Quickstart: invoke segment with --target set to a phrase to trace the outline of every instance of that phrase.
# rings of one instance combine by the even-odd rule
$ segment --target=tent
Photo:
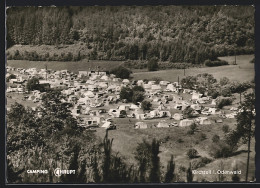
[[[84,95],[90,98],[93,98],[95,96],[93,92],[91,91],[86,91],[88,92],[84,93]]]
[[[198,93],[193,93],[192,98],[192,100],[197,100],[201,98],[202,96],[202,94]]]
[[[160,122],[159,122],[157,126],[158,128],[163,127],[169,127],[169,124],[167,122],[163,121],[162,121]]]
[[[161,85],[166,86],[171,82],[167,81],[160,81],[159,85],[160,84]]]
[[[173,116],[173,119],[178,120],[182,120],[183,118],[183,114],[177,113],[176,112]]]
[[[100,127],[107,129],[111,126],[111,122],[106,122]]]
[[[142,122],[137,122],[135,125],[135,129],[144,129],[148,128],[148,125],[146,123]]]
[[[129,84],[131,82],[127,79],[123,79],[122,83]]]
[[[201,110],[201,106],[197,104],[192,104],[190,107],[195,110]]]
[[[185,119],[183,120],[181,120],[179,125],[180,127],[184,127],[192,125],[194,122],[193,120]]]
[[[160,85],[151,85],[151,89],[154,90],[158,90],[162,89]]]

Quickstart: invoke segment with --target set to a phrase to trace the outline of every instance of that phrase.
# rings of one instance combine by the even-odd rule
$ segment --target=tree
[[[254,93],[250,93],[245,95],[245,99],[241,104],[239,107],[239,113],[238,113],[236,118],[237,120],[237,131],[238,133],[242,138],[245,143],[247,142],[248,146],[247,151],[247,160],[246,177],[246,181],[248,181],[249,160],[250,156],[250,152],[251,136],[252,138],[254,134],[254,130],[255,112],[255,95]]]
[[[127,87],[123,87],[120,92],[120,98],[121,100],[125,99],[129,102],[132,102],[133,92],[133,90],[131,88]]]
[[[221,78],[219,83],[220,83],[221,86],[225,86],[226,85],[230,82],[228,78],[226,77],[222,77],[224,78]]]
[[[156,141],[154,138],[152,142],[151,153],[151,168],[149,177],[149,181],[152,183],[159,183],[160,181],[160,159],[158,155],[159,153],[159,141]]]
[[[197,86],[197,77],[191,76],[187,76],[187,77],[182,79],[181,81],[181,85],[185,88],[189,89],[193,89],[196,84]]]
[[[141,103],[141,108],[145,111],[147,111],[151,109],[152,104],[148,101],[147,102],[146,100]]]
[[[152,59],[148,60],[147,67],[148,67],[148,71],[157,71],[159,67],[158,62],[159,61],[155,58],[150,58]]]
[[[189,163],[189,167],[186,172],[186,174],[187,182],[190,183],[193,181],[193,176],[191,167],[191,163]]]
[[[122,66],[120,66],[116,68],[111,71],[111,73],[116,75],[116,77],[123,79],[127,79],[129,78],[131,73],[132,73],[132,71]]]
[[[37,90],[39,87],[39,79],[35,77],[34,77],[30,79],[29,79],[26,86],[29,91]]]
[[[134,86],[133,89],[133,91],[136,91],[145,92],[145,89],[141,86]]]
[[[7,77],[6,81],[9,82],[10,79],[16,79],[16,75],[12,74],[8,77]]]
[[[171,183],[173,181],[174,177],[175,164],[173,160],[173,155],[171,155],[171,158],[169,162],[168,162],[166,175],[165,176],[165,183]]]
[[[185,108],[183,112],[183,115],[187,118],[192,118],[193,117],[194,109],[193,109],[189,106]]]
[[[189,158],[190,159],[196,158],[198,154],[197,150],[192,148],[187,151],[187,155]]]
[[[144,92],[138,91],[134,91],[133,94],[132,98],[132,102],[135,104],[138,104],[138,102],[142,102],[143,101],[145,97],[144,96]]]

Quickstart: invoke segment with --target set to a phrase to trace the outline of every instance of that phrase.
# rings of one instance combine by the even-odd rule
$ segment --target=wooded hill
[[[84,58],[106,60],[146,60],[155,56],[161,61],[197,63],[202,63],[207,59],[215,60],[217,56],[222,56],[238,54],[254,54],[254,6],[248,6],[141,6],[120,6],[116,7],[108,6],[106,7],[96,6],[94,7],[14,7],[7,9],[7,42],[9,47],[14,44],[31,45],[60,45],[79,44],[84,46],[90,51],[86,54],[78,54]]]

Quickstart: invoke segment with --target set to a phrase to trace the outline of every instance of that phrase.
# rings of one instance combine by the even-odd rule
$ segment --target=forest
[[[63,60],[72,61],[76,61],[86,58],[96,60],[148,60],[155,57],[162,61],[167,61],[175,63],[184,63],[200,64],[208,59],[213,61],[219,56],[224,56],[238,54],[250,54],[254,53],[254,6],[108,6],[104,7],[100,6],[93,6],[91,7],[12,7],[7,9],[7,49],[15,44],[36,46],[45,45],[61,46],[78,44],[88,49],[83,53],[67,54],[63,54]],[[8,59],[19,59],[16,52],[13,54],[8,54]],[[34,59],[39,60],[38,55],[33,52],[25,52],[31,54]],[[56,59],[45,54],[45,60]]]

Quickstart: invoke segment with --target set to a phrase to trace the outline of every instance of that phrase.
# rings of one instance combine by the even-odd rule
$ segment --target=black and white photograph
[[[6,99],[6,184],[110,184],[193,183],[256,182],[255,150],[255,7],[251,5],[202,5],[92,6],[56,6],[6,6],[6,67],[6,89],[5,93]]]

